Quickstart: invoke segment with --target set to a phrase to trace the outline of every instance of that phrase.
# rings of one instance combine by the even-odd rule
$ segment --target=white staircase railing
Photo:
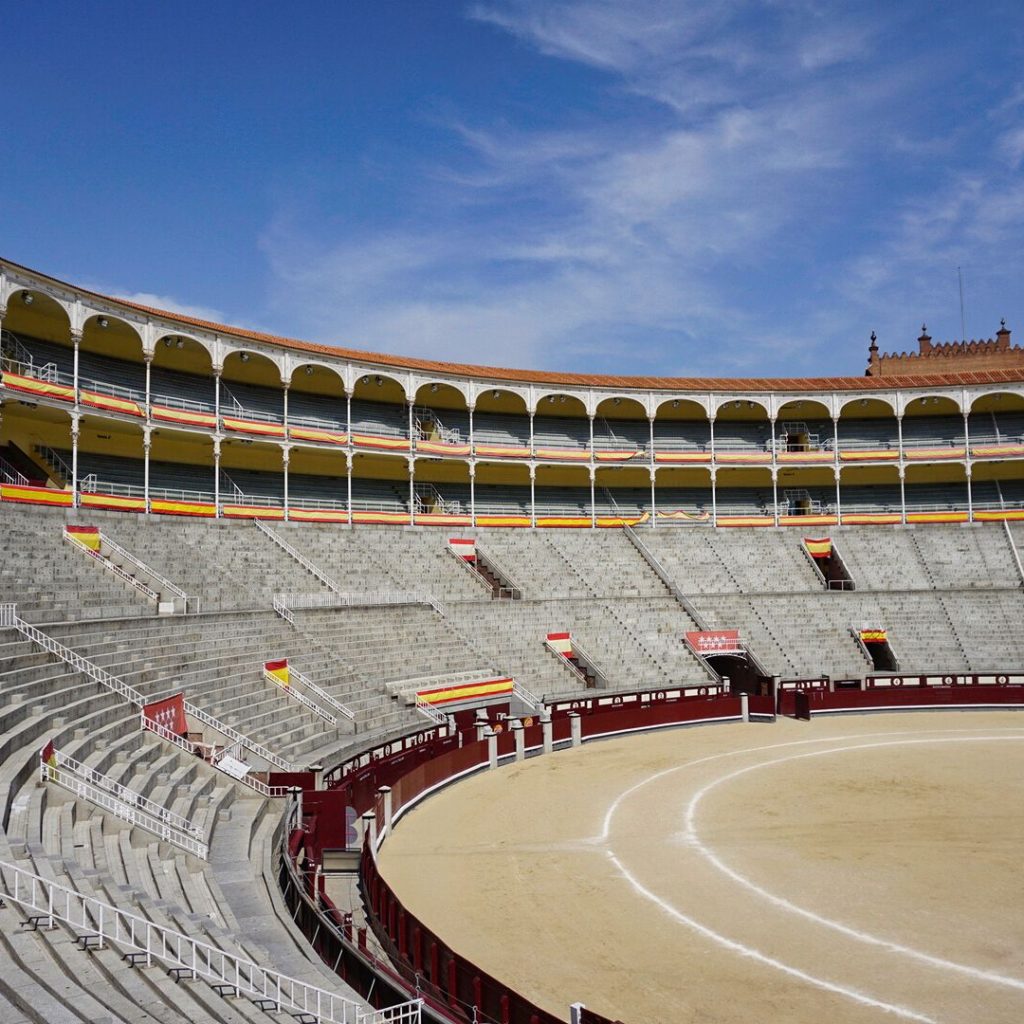
[[[257,528],[275,543],[330,590],[335,593],[340,593],[340,586],[309,559],[281,537],[261,520],[257,518],[254,522]]]
[[[84,674],[89,678],[123,697],[140,708],[147,700],[140,692],[23,620],[16,613],[16,603],[0,604],[0,627],[15,628],[24,636]],[[187,701],[185,705],[186,714],[221,734],[227,739],[240,743],[248,750],[284,771],[294,771],[296,766],[278,756],[268,749]]]
[[[345,705],[337,700],[297,669],[290,667],[291,678],[293,683],[297,682],[329,707],[336,711],[343,717],[354,722],[356,717],[355,712]]]
[[[537,711],[543,710],[544,705],[542,700],[517,682],[513,681],[512,695],[523,703]]]
[[[143,582],[104,556],[97,550],[93,550],[79,541],[74,534],[68,533],[66,528],[63,533],[63,539],[70,544],[72,548],[94,559],[101,567],[110,572],[123,582],[137,590],[147,598],[155,603],[159,601],[159,595]]]
[[[314,701],[303,693],[299,692],[295,687],[295,680],[298,674],[294,669],[289,669],[289,684],[285,685],[278,680],[273,673],[264,669],[264,679],[286,695],[290,699],[297,701],[332,726],[337,726],[337,718],[322,708]]]
[[[130,552],[101,532],[100,533],[101,544],[151,577],[159,586],[162,592],[167,592],[181,599],[187,607],[189,598],[184,590],[145,563],[134,554]]]
[[[81,937],[95,937],[100,947],[107,943],[128,952],[132,962],[161,963],[177,976],[186,975],[206,981],[221,994],[230,993],[248,998],[262,1009],[289,1013],[295,1016],[313,1018],[320,1024],[420,1024],[422,1001],[416,1000],[378,1011],[365,1009],[358,1003],[330,991],[281,974],[266,967],[46,879],[16,865],[0,861],[0,876],[3,880],[4,898],[23,909],[30,924],[52,928],[60,921]]]
[[[482,547],[478,540],[476,546],[477,559],[483,561],[499,579],[503,587],[511,591],[513,598],[522,598],[523,590],[512,574],[490,551]]]
[[[7,459],[0,457],[0,481],[11,484],[23,486],[28,484],[28,478],[13,466]]]
[[[201,830],[190,821],[58,751],[54,751],[56,766],[43,761],[40,765],[40,780],[53,782],[80,798],[84,799],[134,826],[140,827],[156,835],[161,839],[202,859],[208,859],[209,851]]]
[[[415,710],[422,714],[433,723],[439,725],[447,725],[447,716],[417,694],[415,702]]]
[[[1003,524],[1004,529],[1009,546],[1012,553],[1017,570],[1018,576],[1021,581],[1021,585],[1024,586],[1024,567],[1022,564],[1019,552],[1008,521],[1004,519]]]

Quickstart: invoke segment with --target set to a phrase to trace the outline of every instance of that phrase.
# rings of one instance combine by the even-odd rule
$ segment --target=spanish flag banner
[[[832,543],[830,538],[816,539],[804,538],[804,544],[809,554],[816,559],[825,559],[830,557],[832,553]]]
[[[438,706],[448,705],[465,702],[481,702],[512,695],[514,682],[511,677],[494,679],[417,691],[416,696],[418,702]]]
[[[543,448],[538,447],[535,452],[535,458],[553,461],[590,461],[590,455],[588,450],[575,449]]]
[[[288,660],[286,659],[267,661],[264,665],[265,675],[269,680],[286,689],[290,686],[290,676]]]
[[[352,443],[356,446],[383,450],[406,451],[410,450],[411,444],[408,438],[387,437],[359,434],[352,434]]]
[[[140,405],[133,400],[120,398],[81,388],[80,397],[82,403],[97,408],[139,417],[143,417],[143,411]]]
[[[530,448],[525,446],[515,446],[480,443],[476,443],[475,448],[475,454],[479,457],[510,458],[528,458],[532,455]]]
[[[460,444],[454,444],[429,440],[417,440],[416,449],[419,453],[428,454],[459,456],[468,456],[471,452],[471,447],[468,443]]]
[[[455,555],[464,561],[472,563],[476,562],[476,557],[475,540],[471,538],[449,538],[449,547]]]
[[[268,436],[276,436],[283,437],[285,433],[283,424],[259,421],[252,421],[238,418],[223,416],[222,420],[224,429],[239,432]]]
[[[0,382],[5,388],[41,397],[57,399],[74,403],[75,399],[75,392],[73,387],[49,382],[26,376],[3,372],[0,376]]]
[[[32,486],[0,484],[0,500],[21,503],[61,506],[70,506],[74,503],[71,491]]]
[[[150,409],[152,418],[170,422],[180,423],[186,425],[215,429],[217,424],[216,417],[211,413],[187,410],[153,404]]]
[[[41,765],[45,771],[47,776],[51,780],[56,780],[57,776],[57,753],[51,738],[41,751]]]
[[[547,634],[547,642],[550,647],[567,658],[572,656],[572,650],[571,633],[567,631],[565,632],[553,632]]]
[[[292,440],[305,440],[320,443],[338,445],[346,445],[348,438],[347,433],[300,426],[289,426],[289,435]]]
[[[93,552],[99,552],[101,545],[101,537],[99,529],[95,527],[74,525],[65,525],[65,534],[73,541]]]
[[[887,643],[887,630],[884,628],[862,628],[859,633],[861,641],[866,644],[871,643]]]

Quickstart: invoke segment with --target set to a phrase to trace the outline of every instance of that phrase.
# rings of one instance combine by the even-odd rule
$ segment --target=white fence
[[[256,527],[316,578],[322,582],[329,590],[335,593],[340,592],[340,586],[310,560],[266,525],[263,521],[258,518],[254,520]]]
[[[206,981],[220,993],[247,997],[263,1009],[313,1017],[321,1024],[420,1024],[422,1002],[417,1000],[384,1010],[370,1011],[354,1001],[270,969],[46,879],[13,864],[0,861],[0,876],[3,880],[5,899],[23,908],[30,923],[52,928],[62,921],[81,937],[96,937],[99,949],[108,944],[127,951],[133,962],[160,962],[178,977],[185,975]]]
[[[40,766],[40,780],[53,782],[80,798],[84,799],[134,826],[143,828],[165,841],[202,859],[208,859],[208,847],[199,828],[183,817],[89,768],[59,751],[55,751],[56,766],[43,761]]]

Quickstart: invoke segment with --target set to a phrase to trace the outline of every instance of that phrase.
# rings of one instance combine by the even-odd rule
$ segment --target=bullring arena
[[[1006,325],[975,349],[907,359],[908,373],[882,374],[875,343],[866,376],[751,380],[605,377],[450,364],[312,345],[139,306],[0,260],[0,525],[0,802],[0,1022],[288,1021],[354,1024],[705,1021],[1019,1021],[1024,1013],[1020,876],[1024,683],[1024,371]]]

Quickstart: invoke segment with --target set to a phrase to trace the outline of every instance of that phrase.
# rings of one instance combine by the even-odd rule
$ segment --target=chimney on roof
[[[1005,350],[1010,348],[1010,330],[1006,328],[1006,322],[1004,317],[1000,322],[1000,328],[996,335],[996,346],[998,350]]]
[[[925,324],[922,324],[922,332],[918,339],[919,347],[919,354],[924,355],[929,354],[932,348],[931,341],[931,337],[927,332],[927,328]]]

